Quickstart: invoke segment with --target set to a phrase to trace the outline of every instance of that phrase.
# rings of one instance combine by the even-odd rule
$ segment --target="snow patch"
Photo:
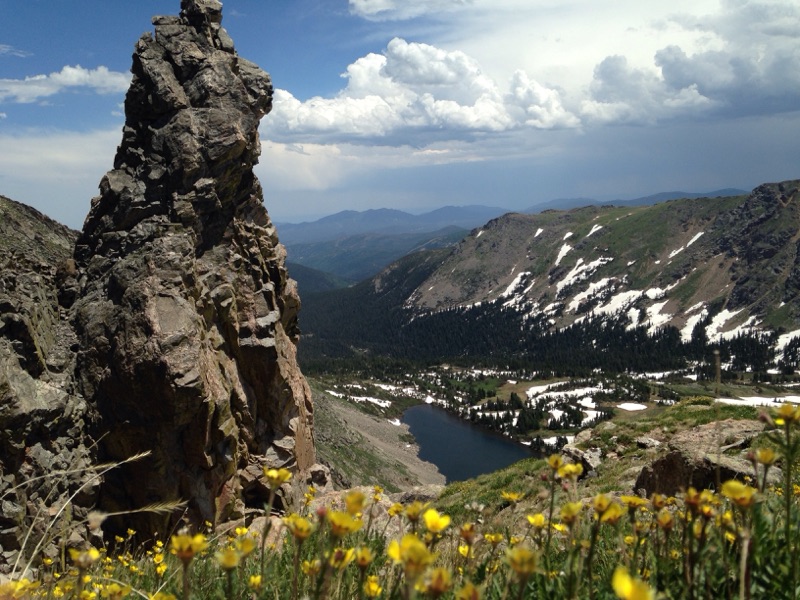
[[[722,330],[726,323],[742,311],[742,309],[732,311],[725,309],[713,317],[711,323],[707,326],[706,331],[707,336],[710,341],[718,341],[721,337]]]
[[[542,228],[538,228],[534,236],[534,239],[543,233],[543,229]]]
[[[684,326],[681,330],[681,338],[684,343],[690,343],[694,329],[699,322],[706,318],[708,310],[704,309],[699,313],[689,318]],[[702,306],[702,302],[698,304]]]
[[[572,250],[572,247],[567,244],[564,244],[561,248],[555,262],[555,266],[558,266],[567,253]]]
[[[557,294],[565,287],[586,279],[592,275],[598,268],[613,260],[611,257],[601,257],[590,263],[584,263],[583,258],[579,258],[571,271],[560,281],[556,284]]]
[[[687,248],[697,241],[700,237],[704,235],[705,232],[698,232],[686,245]]]
[[[476,239],[480,237],[484,232],[484,230],[480,230],[476,235]]]
[[[590,232],[585,236],[588,237],[592,235],[598,231],[603,228],[603,226],[595,224],[590,231]]]
[[[636,411],[645,410],[647,407],[644,405],[637,403],[627,402],[616,405],[616,408],[627,411]]]
[[[569,231],[571,232],[568,232],[564,235],[563,240],[564,241],[570,238],[573,234],[573,232]]]
[[[505,291],[500,294],[500,297],[507,297],[511,295],[520,284],[522,280],[526,275],[530,275],[530,273],[522,271],[518,274],[505,290]]]
[[[628,307],[640,298],[644,293],[643,291],[635,290],[631,290],[629,291],[621,292],[612,297],[606,304],[594,310],[593,313],[598,314],[611,314],[616,313]]]

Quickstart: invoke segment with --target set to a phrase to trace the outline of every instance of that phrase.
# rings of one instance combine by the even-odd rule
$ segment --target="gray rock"
[[[757,435],[763,431],[763,424],[753,420],[728,420],[706,424],[676,434],[667,444],[667,452],[642,469],[635,483],[635,489],[644,489],[647,495],[654,493],[673,495],[691,486],[699,490],[707,488],[716,488],[717,483],[732,479],[742,479],[747,476],[753,476],[753,465],[742,457],[723,454],[723,448],[734,440],[746,439],[748,443]],[[780,470],[773,467],[770,472],[770,481],[778,481]]]
[[[643,436],[636,438],[635,442],[639,448],[646,449],[652,449],[657,448],[662,445],[662,442],[646,436]]]

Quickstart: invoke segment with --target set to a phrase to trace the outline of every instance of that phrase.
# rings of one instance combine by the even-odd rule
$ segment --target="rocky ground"
[[[387,419],[367,414],[345,400],[332,397],[315,388],[313,394],[315,405],[315,430],[318,458],[331,468],[335,484],[342,488],[358,485],[380,485],[388,491],[397,491],[419,485],[444,484],[445,478],[433,464],[421,460],[418,456],[419,449],[414,443],[406,424],[395,425]]]

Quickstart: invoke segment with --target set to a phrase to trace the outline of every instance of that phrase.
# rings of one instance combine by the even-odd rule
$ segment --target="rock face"
[[[187,501],[185,515],[130,514],[102,525],[106,534],[127,526],[149,534],[166,531],[178,517],[215,523],[243,516],[246,507],[263,508],[268,496],[262,469],[284,467],[294,471],[297,490],[310,480],[323,487],[324,471],[315,466],[311,393],[296,361],[298,298],[295,283],[287,277],[284,251],[262,203],[262,190],[252,170],[259,156],[258,121],[271,109],[272,87],[268,74],[237,55],[221,23],[221,3],[215,0],[182,0],[179,17],[155,17],[155,34],[144,34],[135,47],[132,82],[125,101],[126,121],[113,169],[103,177],[81,234],[49,225],[43,215],[26,215],[24,206],[0,197],[0,229],[14,229],[0,235],[0,404],[0,572],[44,537],[56,509],[67,504],[79,522],[94,508],[104,512],[128,511],[158,502]],[[91,465],[121,462],[145,451],[149,456],[98,475]],[[286,486],[280,497],[288,502],[293,486]],[[35,534],[26,548],[22,541],[31,529]],[[14,232],[17,248],[5,241]]]
[[[188,498],[193,519],[217,522],[242,512],[242,497],[261,507],[265,500],[241,489],[239,472],[260,472],[261,466],[286,467],[304,473],[315,463],[310,392],[295,359],[299,297],[284,268],[285,253],[262,203],[262,190],[253,172],[260,150],[257,126],[271,107],[272,84],[267,73],[237,55],[221,23],[221,4],[215,0],[182,0],[180,17],[154,17],[155,35],[146,34],[138,41],[133,59],[133,79],[125,101],[126,122],[112,171],[104,175],[74,252],[80,274],[81,294],[75,305],[75,323],[80,342],[77,364],[78,387],[98,412],[101,458],[108,461],[123,460],[141,451],[152,451],[152,457],[108,474],[101,493],[101,507],[116,511],[164,500]]]
[[[72,515],[78,522],[86,516],[89,507],[96,499],[97,481],[86,480],[94,457],[86,438],[90,415],[86,402],[71,391],[75,337],[69,325],[66,311],[59,305],[58,278],[71,253],[77,233],[56,223],[30,208],[0,196],[0,572],[13,563],[20,551],[30,552],[36,543],[45,538],[48,525],[63,526],[48,509],[73,496]],[[55,556],[56,548],[44,542],[42,552]]]

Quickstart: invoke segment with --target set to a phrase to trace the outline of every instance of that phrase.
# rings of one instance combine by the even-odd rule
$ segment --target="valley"
[[[411,407],[435,406],[471,426],[516,442],[527,451],[508,460],[503,466],[508,466],[526,454],[531,457],[543,457],[568,447],[572,448],[594,429],[601,430],[604,422],[624,428],[661,419],[669,407],[691,404],[713,407],[720,411],[741,409],[751,414],[789,402],[800,403],[800,379],[785,376],[780,383],[705,380],[690,372],[647,373],[632,375],[595,375],[589,378],[566,378],[540,379],[529,373],[443,366],[382,379],[350,377],[341,375],[312,380],[323,423],[327,423],[331,414],[358,413],[372,425],[363,430],[370,432],[378,422],[383,425],[383,440],[393,440],[390,444],[378,443],[377,458],[361,470],[351,460],[328,464],[336,472],[336,464],[351,467],[347,480],[394,489],[394,485],[383,478],[390,472],[409,482],[416,475],[418,485],[432,482],[428,472],[416,472],[416,462],[410,473],[398,465],[406,461],[409,452],[417,455],[419,447],[405,425],[404,413]],[[370,455],[369,444],[375,445],[375,434],[353,441],[353,433],[323,425],[324,434],[318,434],[317,442],[323,457],[329,444],[340,447],[355,443],[363,454]],[[448,444],[433,441],[422,457],[435,465],[449,463],[451,450]],[[491,472],[499,467],[495,464],[484,468],[468,466],[470,477]],[[465,452],[459,462],[470,464],[472,452]],[[435,418],[438,427],[449,429],[445,420]],[[599,451],[592,460],[604,460],[608,457]],[[450,431],[440,431],[437,435],[446,439]],[[463,465],[456,464],[456,472],[463,472]],[[465,478],[457,476],[449,482]]]

